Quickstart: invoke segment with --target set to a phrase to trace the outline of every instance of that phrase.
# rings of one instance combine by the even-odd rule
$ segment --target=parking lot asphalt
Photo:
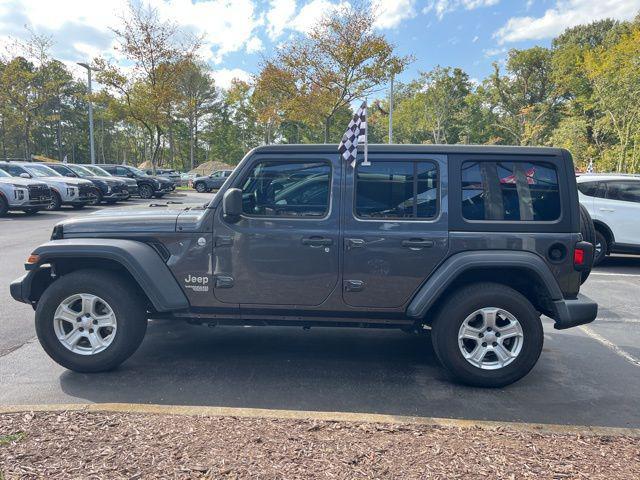
[[[32,309],[9,298],[9,282],[23,273],[23,261],[33,248],[48,239],[53,225],[64,218],[90,212],[66,210],[29,217],[17,213],[0,220],[0,404],[121,402],[378,413],[471,419],[627,427],[640,428],[640,258],[613,256],[595,270],[581,291],[600,302],[599,318],[591,325],[557,332],[547,318],[544,322],[546,342],[539,363],[526,378],[507,388],[490,390],[470,388],[452,383],[435,358],[427,335],[409,335],[395,331],[343,329],[257,328],[192,326],[181,322],[151,321],[143,344],[131,359],[114,372],[88,375],[66,371],[48,358],[35,339]],[[170,199],[187,203],[203,203],[211,194],[188,193]],[[138,199],[128,203],[126,209],[150,203]]]

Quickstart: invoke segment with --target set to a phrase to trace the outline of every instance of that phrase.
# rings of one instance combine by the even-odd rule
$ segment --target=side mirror
[[[226,220],[233,222],[237,222],[239,220],[242,213],[242,190],[235,188],[229,188],[225,193],[223,197],[223,212]]]
[[[125,175],[129,178],[134,178],[134,174],[129,172],[130,173],[128,173]]]
[[[19,176],[22,178],[29,179],[33,177],[28,173],[24,172],[22,174],[21,172]]]

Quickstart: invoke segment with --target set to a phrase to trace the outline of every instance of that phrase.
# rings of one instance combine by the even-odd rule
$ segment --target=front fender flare
[[[561,300],[563,296],[558,283],[547,265],[541,257],[531,252],[502,250],[494,250],[490,251],[471,251],[454,254],[436,269],[415,295],[407,308],[407,317],[419,319],[424,317],[429,309],[450,285],[465,272],[477,268],[517,268],[527,270],[536,276],[546,288],[551,300]]]
[[[104,259],[114,261],[126,269],[144,292],[158,312],[164,312],[189,308],[189,302],[169,268],[154,249],[150,246],[141,242],[132,240],[110,239],[79,238],[70,239],[53,240],[37,247],[32,253],[39,256],[38,264],[33,267],[67,258]]]

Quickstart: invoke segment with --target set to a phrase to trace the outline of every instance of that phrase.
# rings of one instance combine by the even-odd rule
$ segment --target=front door
[[[336,287],[338,282],[340,237],[339,224],[340,215],[339,202],[331,200],[339,197],[341,172],[334,169],[330,159],[304,155],[294,159],[262,155],[257,157],[246,166],[233,187],[243,189],[243,214],[237,223],[225,220],[221,207],[216,213],[214,229],[215,235],[214,258],[214,294],[219,301],[237,304],[290,305],[316,306],[322,303]]]
[[[360,307],[400,307],[406,303],[445,256],[448,248],[448,227],[446,206],[446,167],[443,155],[370,155],[371,166],[362,166],[359,161],[355,169],[347,168],[344,216],[344,249],[343,298],[348,305]]]

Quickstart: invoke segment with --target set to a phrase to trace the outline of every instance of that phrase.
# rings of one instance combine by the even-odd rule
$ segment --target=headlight
[[[67,196],[72,197],[76,196],[78,191],[78,188],[76,187],[67,187]]]
[[[14,199],[17,200],[23,200],[26,198],[27,194],[27,189],[21,188],[16,187],[14,190]]]

